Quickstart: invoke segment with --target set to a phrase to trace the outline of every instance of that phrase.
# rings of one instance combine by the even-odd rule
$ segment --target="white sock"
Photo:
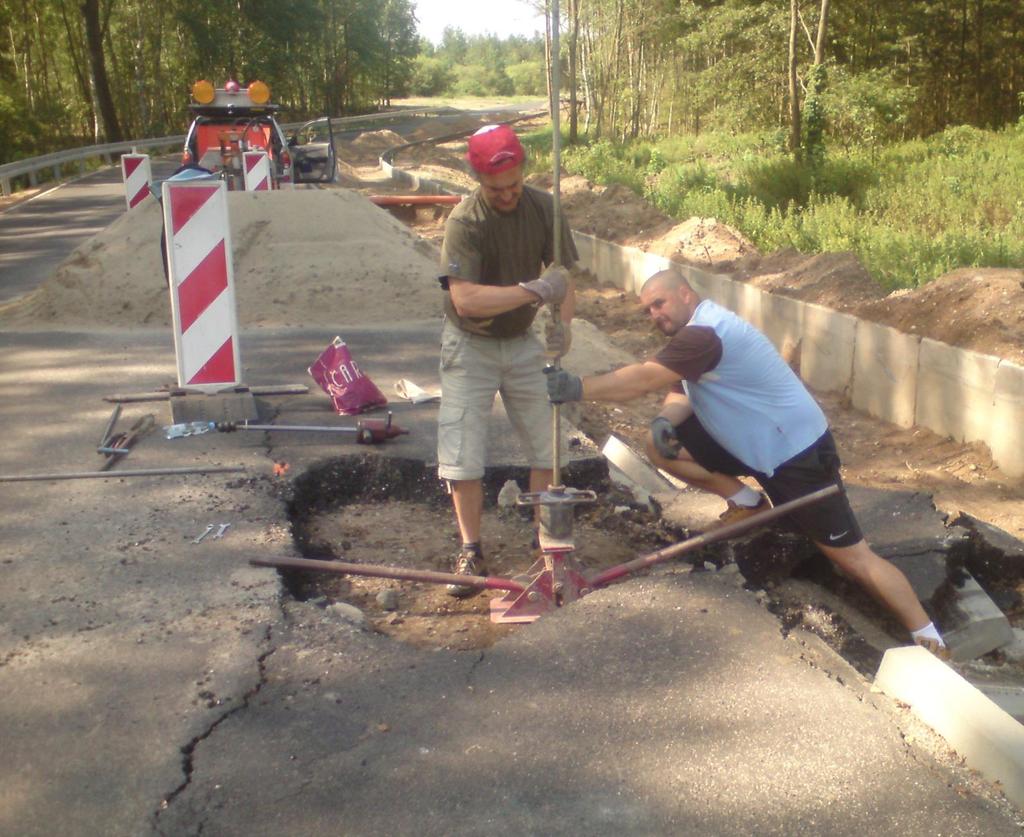
[[[736,494],[726,499],[736,505],[749,508],[756,507],[761,500],[761,494],[747,486],[745,484]]]
[[[920,629],[911,632],[911,636],[916,643],[918,639],[933,639],[937,641],[940,647],[945,647],[945,643],[936,628],[933,622],[929,622],[927,625]]]

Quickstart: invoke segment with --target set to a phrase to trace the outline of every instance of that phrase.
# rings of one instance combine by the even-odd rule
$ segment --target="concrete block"
[[[632,278],[630,261],[619,246],[596,238],[592,238],[592,263],[590,267],[602,283],[610,284],[628,291],[632,291]]]
[[[850,388],[852,382],[855,335],[858,322],[856,318],[818,305],[805,303],[803,317],[803,339],[800,358],[801,376],[812,389],[824,392],[841,392]]]
[[[890,554],[883,550],[877,550],[906,576],[918,599],[926,605],[930,605],[946,584],[948,579],[946,555],[935,549],[906,555]]]
[[[991,426],[987,441],[995,461],[1004,473],[1013,478],[1024,477],[1024,367],[1001,359],[996,370],[994,401]]]
[[[173,423],[183,423],[193,421],[239,422],[254,421],[260,417],[253,393],[249,390],[244,388],[237,391],[209,394],[191,392],[187,393],[172,393],[169,398]]]
[[[795,345],[802,339],[805,304],[799,300],[775,294],[764,294],[762,301],[762,311],[763,323],[761,330],[779,351],[788,343]]]
[[[746,283],[739,283],[737,289],[737,303],[734,312],[756,328],[763,331],[764,317],[764,298],[766,294],[758,288]]]
[[[912,711],[940,735],[975,769],[992,782],[998,782],[1006,795],[1016,806],[1024,805],[1024,727],[954,671],[923,648],[908,646],[887,650],[875,679],[875,685],[889,696],[909,705]]]
[[[703,298],[709,299],[734,311],[731,307],[719,301],[724,293],[729,293],[728,286],[736,284],[725,275],[713,273],[688,265],[673,263],[674,267],[683,275],[698,294]]]
[[[594,237],[574,230],[572,233],[573,238],[579,257],[579,264],[584,267],[594,271]]]
[[[1013,641],[1014,635],[1007,619],[972,576],[964,571],[952,584],[955,595],[936,606],[937,620],[944,638],[951,651],[953,660],[962,661],[973,659],[1008,644]]]
[[[961,349],[925,337],[921,342],[918,366],[915,423],[958,441],[974,441],[987,439],[991,425],[998,358]]]
[[[709,282],[707,291],[700,295],[731,311],[736,312],[740,283],[722,276],[715,277],[715,281]]]
[[[671,260],[666,257],[642,251],[636,249],[634,259],[634,288],[637,295],[648,278],[654,274],[675,266]]]
[[[852,402],[855,407],[883,420],[908,428],[914,424],[917,387],[917,373],[920,337],[909,335],[885,326],[861,320],[856,327],[852,389]]]

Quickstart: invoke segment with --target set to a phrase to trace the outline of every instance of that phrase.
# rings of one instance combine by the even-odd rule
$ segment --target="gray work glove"
[[[552,403],[557,404],[573,401],[580,401],[582,397],[582,378],[562,369],[551,366],[544,369],[549,399]]]
[[[537,295],[542,303],[559,304],[564,300],[569,286],[569,273],[566,268],[559,265],[550,265],[537,279],[519,283],[520,286]]]
[[[551,319],[545,326],[545,337],[546,341],[545,356],[554,359],[563,357],[568,353],[571,346],[571,331],[570,324],[559,319]]]
[[[681,445],[676,434],[676,427],[669,419],[663,416],[658,416],[651,421],[650,430],[654,447],[663,458],[672,460],[677,458]]]

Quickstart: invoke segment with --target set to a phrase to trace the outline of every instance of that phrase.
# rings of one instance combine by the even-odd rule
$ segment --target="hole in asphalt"
[[[451,502],[434,468],[416,460],[362,453],[326,461],[297,476],[288,510],[294,540],[301,555],[308,558],[449,572],[460,544]],[[503,595],[501,591],[482,591],[462,600],[449,596],[444,585],[404,580],[281,570],[287,595],[325,607],[341,601],[358,607],[375,630],[419,647],[464,649],[487,647],[508,633],[512,626],[491,623],[489,616],[489,599]],[[597,504],[577,507],[574,525],[575,557],[586,569],[596,570],[622,563],[678,539],[678,533],[669,534],[654,515],[609,483],[606,462],[592,459],[569,463],[564,470],[564,483],[580,489],[593,489],[598,496]],[[489,468],[484,480],[484,510],[482,536],[487,574],[508,577],[525,572],[532,563],[532,510],[523,507],[499,508],[496,496],[508,480],[514,480],[524,491],[528,485],[527,468]]]

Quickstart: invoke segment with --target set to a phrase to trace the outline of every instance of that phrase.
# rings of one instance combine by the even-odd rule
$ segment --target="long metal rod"
[[[237,423],[234,429],[239,431],[243,430],[258,431],[304,431],[327,432],[357,433],[361,430],[356,427],[322,426],[292,425],[269,425],[259,424]]]
[[[104,396],[103,400],[108,402],[125,403],[152,401],[162,401],[169,400],[172,394],[170,391],[154,391],[152,392],[116,394]],[[305,385],[261,385],[248,387],[247,391],[255,396],[262,395],[293,395],[305,394],[309,392],[309,387]],[[186,393],[197,397],[205,393],[192,390]]]
[[[180,475],[215,473],[234,473],[247,471],[244,466],[209,466],[198,468],[166,468],[131,470],[122,470],[113,472],[103,471],[75,472],[47,474],[0,475],[0,482],[47,481],[100,478],[115,478],[145,476]]]
[[[662,562],[718,541],[725,540],[732,537],[781,517],[798,508],[812,504],[840,492],[839,486],[832,485],[828,487],[748,517],[738,522],[691,538],[629,562],[612,567],[595,575],[589,582],[594,587],[604,586],[621,577]]]
[[[555,264],[562,264],[562,233],[560,191],[560,88],[559,5],[558,0],[551,0],[551,106],[553,177],[552,182],[553,212],[553,259]],[[552,433],[553,437],[552,474],[552,487],[561,486],[561,455],[560,404],[554,404],[552,408]],[[560,317],[560,305],[551,305],[550,317],[556,325]],[[561,359],[557,356],[553,361],[554,369],[561,367]]]
[[[443,584],[454,584],[479,588],[521,592],[526,589],[525,585],[511,579],[496,577],[470,576],[432,571],[398,568],[381,565],[359,564],[312,559],[280,558],[271,559],[251,559],[249,563],[255,566],[314,571],[350,575],[356,575]]]

